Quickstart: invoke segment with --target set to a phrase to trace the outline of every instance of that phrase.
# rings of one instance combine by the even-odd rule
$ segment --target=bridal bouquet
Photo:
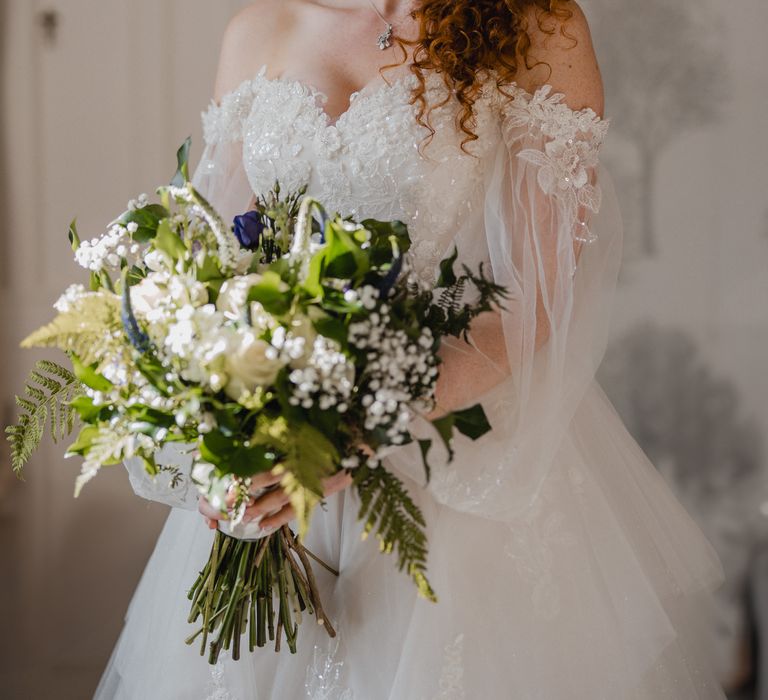
[[[323,480],[345,469],[353,476],[364,536],[375,532],[383,552],[396,553],[397,565],[411,576],[423,597],[436,599],[426,576],[427,545],[423,517],[400,480],[380,460],[385,450],[414,441],[408,427],[415,414],[427,415],[433,408],[441,339],[466,334],[473,318],[499,304],[505,293],[479,270],[454,273],[455,255],[443,262],[436,288],[428,288],[410,271],[407,254],[411,239],[401,222],[358,221],[332,216],[303,190],[282,197],[279,186],[229,227],[188,180],[188,141],[179,152],[179,171],[171,186],[158,189],[159,203],[135,200],[102,237],[81,243],[74,223],[69,236],[78,263],[90,272],[89,284],[70,286],[55,305],[59,316],[22,342],[24,347],[56,347],[66,352],[71,368],[41,361],[31,373],[18,424],[7,429],[16,470],[20,472],[50,424],[54,439],[63,439],[79,420],[83,427],[66,453],[84,458],[75,494],[104,466],[139,458],[150,475],[170,470],[173,484],[189,478],[211,505],[227,515],[230,534],[243,517],[255,475],[276,470],[297,517],[297,532],[285,527],[248,541],[217,531],[209,560],[190,590],[190,622],[200,627],[186,642],[201,640],[201,652],[214,664],[223,648],[238,659],[243,635],[252,651],[272,640],[279,651],[283,635],[294,652],[302,612],[313,613],[333,637],[334,632],[322,606],[308,551],[302,544],[314,508],[323,501]],[[480,405],[434,419],[435,435],[450,448],[454,429],[476,440],[490,429]],[[167,443],[176,443],[194,458],[190,474],[155,461],[156,452]],[[420,440],[427,480],[430,441]],[[464,303],[466,291],[473,292],[473,303]]]

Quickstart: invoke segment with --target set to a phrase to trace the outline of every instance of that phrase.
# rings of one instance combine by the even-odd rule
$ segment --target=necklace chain
[[[382,21],[386,24],[386,28],[384,32],[377,37],[377,44],[380,50],[384,50],[388,48],[392,45],[393,26],[383,15],[372,0],[368,0],[372,8]]]

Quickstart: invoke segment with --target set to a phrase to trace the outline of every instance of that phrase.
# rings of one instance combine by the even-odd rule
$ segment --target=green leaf
[[[153,455],[147,456],[139,455],[144,467],[146,472],[152,477],[156,476],[161,472],[157,464]]]
[[[171,182],[171,186],[182,187],[189,181],[189,156],[191,148],[191,137],[188,137],[177,152],[177,159],[178,167],[175,175]]]
[[[269,314],[282,315],[286,313],[290,310],[292,302],[292,297],[288,285],[282,280],[278,274],[272,271],[267,271],[262,276],[261,280],[256,284],[252,286],[247,297],[249,302],[259,302]]]
[[[203,259],[202,264],[197,266],[197,280],[204,283],[214,280],[224,280],[222,273],[216,261],[212,256],[206,255]]]
[[[438,600],[426,576],[427,540],[425,529],[426,524],[422,513],[399,478],[383,467],[374,468],[364,465],[353,471],[354,484],[357,490],[360,502],[358,519],[364,522],[363,540],[375,531],[381,552],[396,554],[398,568],[407,572],[415,583],[421,596],[433,602]]]
[[[137,231],[132,235],[133,240],[139,243],[145,243],[151,240],[155,237],[159,223],[170,215],[169,211],[163,206],[159,204],[151,204],[147,206],[126,212],[115,222],[126,227],[130,223],[135,223],[138,227]]]
[[[373,265],[380,266],[407,252],[411,246],[411,240],[406,225],[400,221],[392,221],[386,222],[370,219],[366,219],[360,224],[372,234],[370,243],[371,247],[369,251]]]
[[[170,224],[170,220],[166,218],[159,223],[154,241],[154,247],[158,250],[166,254],[174,264],[178,259],[183,259],[187,252],[187,247],[177,233],[173,231]]]
[[[97,359],[97,353],[103,345],[106,337],[115,331],[122,329],[121,310],[121,299],[108,291],[86,295],[74,302],[68,311],[61,313],[49,324],[39,329],[23,340],[21,344],[22,348],[39,347],[55,347],[65,352],[77,354],[84,363],[89,364]]]
[[[323,276],[325,272],[325,250],[320,250],[311,257],[307,274],[302,284],[304,289],[310,297],[320,299],[323,294],[323,288],[321,282]]]
[[[455,428],[464,435],[473,440],[477,440],[491,430],[491,426],[481,404],[477,404],[469,408],[453,412]]]
[[[432,441],[428,439],[420,439],[418,442],[422,459],[427,485],[431,480],[431,468],[428,462],[428,454],[432,445]]]
[[[325,275],[331,277],[342,279],[361,279],[370,270],[370,264],[368,256],[350,232],[346,231],[339,221],[330,221],[326,227],[326,245],[323,250],[325,257]]]
[[[455,418],[454,414],[447,414],[447,415],[431,422],[432,423],[443,442],[449,454],[449,461],[453,459],[454,453],[452,446],[453,428],[454,428]]]
[[[455,246],[452,255],[440,262],[440,274],[436,287],[447,287],[456,283],[457,278],[453,269],[455,263],[458,257],[458,250]]]
[[[81,243],[79,235],[78,235],[76,219],[73,219],[69,227],[68,234],[68,238],[70,242],[73,252],[76,252],[80,246]]]
[[[78,413],[81,420],[86,423],[92,422],[95,419],[101,414],[103,407],[94,405],[92,398],[85,395],[77,397],[69,402],[69,406]]]
[[[221,474],[233,474],[242,478],[246,478],[271,469],[274,464],[273,458],[268,455],[268,449],[264,445],[247,446],[237,439],[226,436],[218,430],[214,430],[204,436],[200,449],[201,457],[205,460],[216,466]]]
[[[10,445],[12,466],[18,476],[22,469],[39,446],[44,435],[45,427],[49,425],[54,443],[70,434],[74,428],[75,412],[71,405],[72,401],[83,391],[83,386],[73,373],[58,364],[44,360],[36,363],[35,368],[30,374],[25,390],[27,398],[17,396],[16,401],[21,411],[16,425],[8,426],[5,431]]]
[[[328,316],[318,318],[312,321],[313,328],[321,335],[325,337],[337,341],[343,347],[347,347],[348,334],[346,325],[344,321],[340,319]]]
[[[336,472],[339,461],[339,455],[335,446],[318,430],[308,423],[304,422],[289,426],[288,440],[284,446],[285,452],[284,460],[278,464],[285,472],[281,485],[289,497],[299,523],[299,536],[304,537],[309,525],[309,520],[312,510],[323,498],[323,479],[332,475]]]
[[[74,443],[67,449],[66,456],[80,455],[84,455],[92,446],[96,437],[100,434],[100,430],[98,426],[88,425],[83,427]]]
[[[96,391],[103,392],[107,392],[113,388],[113,384],[104,377],[96,372],[96,364],[86,365],[75,354],[71,354],[71,359],[75,376],[86,386]]]

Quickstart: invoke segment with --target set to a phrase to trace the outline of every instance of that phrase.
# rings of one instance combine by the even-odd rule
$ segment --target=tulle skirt
[[[316,566],[326,606],[339,634],[333,640],[308,616],[300,629],[298,654],[261,649],[235,662],[225,657],[214,668],[183,640],[191,633],[186,592],[209,555],[212,535],[197,513],[172,510],[129,609],[126,624],[96,693],[97,700],[460,700],[675,700],[725,698],[709,663],[709,593],[722,582],[722,569],[712,548],[627,431],[596,383],[581,403],[545,485],[534,505],[513,522],[503,523],[465,514],[438,504],[420,484],[407,480],[427,519],[430,544],[429,577],[440,599],[436,605],[418,598],[408,577],[397,571],[391,557],[380,554],[374,540],[363,542],[353,494],[337,494],[314,516],[307,546],[342,572],[338,579]]]

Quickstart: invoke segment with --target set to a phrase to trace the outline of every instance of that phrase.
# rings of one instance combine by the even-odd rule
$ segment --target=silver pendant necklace
[[[370,5],[383,22],[386,24],[386,28],[384,32],[377,37],[377,44],[379,49],[384,50],[392,46],[393,25],[383,16],[374,3],[373,0],[369,0]]]

